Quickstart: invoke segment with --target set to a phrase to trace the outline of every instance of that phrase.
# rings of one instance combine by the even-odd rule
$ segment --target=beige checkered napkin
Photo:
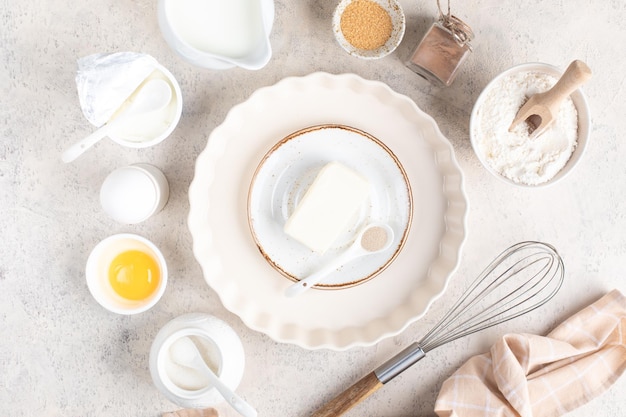
[[[513,416],[530,417],[559,416],[589,401],[610,387],[626,369],[626,298],[618,290],[614,290],[566,320],[545,337],[527,334],[508,334],[496,343],[489,352],[472,358],[444,382],[435,405],[435,412],[441,417],[496,416]]]
[[[212,408],[207,408],[205,409],[183,409],[176,411],[163,413],[162,417],[218,417],[218,413],[216,409]]]

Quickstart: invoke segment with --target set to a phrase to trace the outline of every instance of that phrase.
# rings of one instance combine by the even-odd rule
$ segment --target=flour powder
[[[549,181],[563,168],[571,156],[577,145],[578,117],[574,104],[570,97],[563,101],[552,125],[539,137],[531,139],[527,123],[520,123],[509,133],[509,127],[517,112],[531,95],[549,90],[556,83],[557,78],[541,72],[523,72],[509,75],[492,84],[477,112],[475,120],[472,125],[472,133],[479,152],[484,160],[496,171],[503,176],[517,183],[536,185]]]

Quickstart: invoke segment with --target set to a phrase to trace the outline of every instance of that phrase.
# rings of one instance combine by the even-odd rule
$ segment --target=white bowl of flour
[[[521,123],[509,132],[511,123],[520,108],[531,95],[549,90],[562,75],[563,71],[551,65],[540,63],[527,63],[510,68],[493,79],[482,92],[474,106],[470,121],[470,137],[473,148],[480,161],[492,174],[508,183],[524,187],[538,187],[552,184],[566,176],[583,156],[591,126],[589,111],[586,99],[581,89],[576,90],[561,105],[555,120],[545,132],[536,138],[531,139],[527,123]]]

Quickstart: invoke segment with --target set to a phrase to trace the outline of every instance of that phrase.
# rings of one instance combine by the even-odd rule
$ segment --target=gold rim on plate
[[[398,198],[398,209],[404,212],[389,214],[397,219],[374,219],[394,224],[395,237],[393,252],[387,251],[373,260],[370,267],[361,266],[368,271],[348,279],[340,279],[342,275],[346,276],[346,267],[333,273],[336,280],[317,284],[312,288],[337,290],[352,287],[363,283],[377,276],[393,262],[403,248],[410,229],[413,213],[412,194],[409,179],[400,161],[386,144],[372,135],[360,129],[340,124],[323,124],[303,128],[288,135],[271,147],[258,164],[250,183],[247,202],[248,224],[256,246],[267,262],[278,272],[293,282],[297,282],[309,274],[296,272],[295,265],[310,264],[310,273],[338,254],[349,245],[359,229],[373,219],[360,219],[359,224],[350,231],[350,240],[341,243],[339,248],[324,257],[315,254],[302,247],[303,259],[294,261],[291,256],[280,259],[280,255],[269,249],[277,239],[289,241],[287,236],[279,232],[278,236],[264,237],[255,225],[260,221],[255,218],[255,210],[258,205],[254,197],[255,185],[263,181],[261,173],[274,179],[276,173],[267,164],[269,160],[279,158],[279,152],[285,149],[285,145],[297,146],[296,140],[319,140],[306,134],[338,130],[356,134],[350,137],[362,139],[374,145],[376,150],[382,152],[372,155],[372,159],[387,164],[398,171],[392,173],[403,185],[402,196],[395,196],[388,192],[382,196],[388,199]],[[335,158],[330,158],[325,155],[319,162],[320,167]],[[305,188],[306,182],[299,178],[294,181],[301,184],[300,188]],[[274,184],[271,196],[279,185]],[[287,219],[272,219],[279,223]],[[286,173],[281,172],[279,177],[284,178]],[[338,137],[329,140],[343,140]],[[289,198],[295,205],[295,198]],[[300,246],[296,241],[294,246]],[[263,220],[265,216],[258,216]],[[380,161],[381,157],[386,161]]]

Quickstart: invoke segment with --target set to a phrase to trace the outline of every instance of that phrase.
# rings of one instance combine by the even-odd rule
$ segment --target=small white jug
[[[158,0],[158,17],[160,28],[167,43],[183,58],[192,64],[209,69],[225,69],[237,66],[246,69],[257,70],[265,66],[270,60],[272,53],[269,35],[274,19],[274,0]]]

